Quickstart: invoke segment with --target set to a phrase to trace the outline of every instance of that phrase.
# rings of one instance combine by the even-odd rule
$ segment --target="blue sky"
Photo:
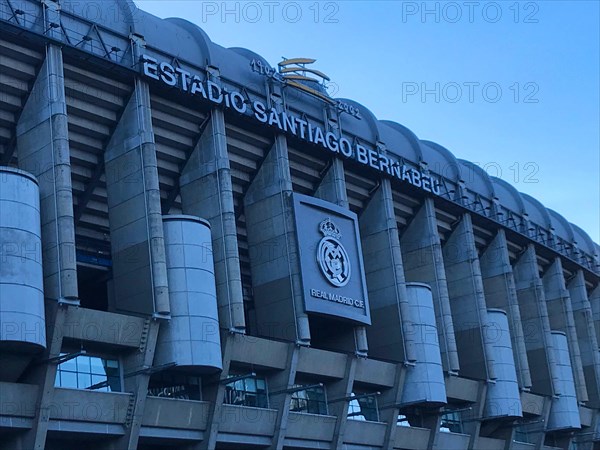
[[[285,57],[309,57],[318,59],[314,66],[329,75],[334,83],[334,96],[354,99],[367,107],[380,119],[394,120],[410,128],[419,138],[435,141],[452,151],[456,157],[479,163],[492,175],[499,175],[519,190],[533,196],[585,230],[596,242],[600,242],[600,1],[485,2],[359,1],[324,2],[263,1],[249,2],[136,0],[140,8],[160,17],[182,17],[195,23],[205,30],[213,41],[225,47],[246,47],[260,54],[273,65]]]

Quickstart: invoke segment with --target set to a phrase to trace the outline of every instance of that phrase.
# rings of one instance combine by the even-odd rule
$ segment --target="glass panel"
[[[62,370],[68,370],[73,372],[77,372],[77,368],[76,359],[74,358],[61,363],[60,366]],[[66,355],[68,355],[65,353],[61,353],[61,356]]]
[[[77,382],[77,375],[75,372],[65,371],[61,371],[61,387],[68,388],[76,388],[78,387]]]
[[[76,358],[77,366],[77,371],[81,373],[91,373],[90,362],[90,357],[86,356],[80,356]]]
[[[91,386],[91,378],[90,374],[86,373],[80,373],[77,375],[78,379],[78,388],[83,389],[85,389]]]
[[[90,360],[91,369],[91,373],[98,374],[105,374],[103,363],[101,358],[93,357],[91,357]]]

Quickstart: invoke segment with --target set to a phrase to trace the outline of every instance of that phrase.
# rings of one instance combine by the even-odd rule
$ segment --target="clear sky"
[[[600,1],[586,1],[490,2],[468,1],[446,2],[398,1],[252,1],[248,2],[136,0],[138,7],[160,17],[182,17],[195,23],[205,30],[213,42],[226,47],[247,47],[274,65],[284,57],[308,57],[318,59],[314,66],[332,77],[332,96],[353,99],[368,107],[377,118],[396,121],[410,128],[419,138],[437,142],[452,151],[456,157],[479,163],[492,175],[499,176],[584,229],[596,242],[600,242]]]

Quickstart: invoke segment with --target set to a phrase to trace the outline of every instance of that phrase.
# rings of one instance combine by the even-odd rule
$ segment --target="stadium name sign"
[[[299,139],[306,141],[370,167],[380,172],[409,183],[428,192],[440,195],[440,184],[434,177],[399,162],[362,145],[355,140],[352,142],[343,136],[337,137],[333,132],[324,132],[322,128],[306,120],[286,112],[279,112],[274,108],[269,108],[259,100],[254,100],[249,104],[243,94],[238,91],[228,92],[216,83],[209,80],[203,80],[200,76],[193,74],[166,62],[160,62],[147,55],[142,55],[142,72],[144,76],[161,82],[171,87],[177,87],[185,93],[234,110],[241,114],[250,114],[259,122],[276,128]]]

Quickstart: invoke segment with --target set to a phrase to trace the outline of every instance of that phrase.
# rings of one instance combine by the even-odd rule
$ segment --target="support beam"
[[[373,195],[359,219],[364,264],[371,310],[372,326],[367,329],[367,334],[371,347],[371,356],[399,362],[416,361],[417,357],[414,353],[414,340],[413,325],[410,321],[410,316],[399,235],[394,210],[391,185],[389,179],[382,179],[379,187]]]
[[[214,109],[207,120],[200,138],[181,174],[180,178],[182,209],[184,213],[204,218],[210,222],[215,271],[220,327],[229,330],[245,331],[244,307],[236,223],[230,165],[228,155],[223,112],[219,109]]]
[[[551,329],[562,331],[566,334],[569,348],[569,353],[577,395],[578,402],[587,402],[589,399],[586,385],[578,340],[570,295],[566,287],[561,259],[557,257],[543,276],[544,291],[546,300]]]
[[[344,165],[342,160],[334,158],[331,163],[321,181],[315,193],[315,197],[332,203],[344,208],[349,209],[344,170]],[[368,352],[367,332],[365,326],[361,325],[353,326],[352,332],[354,336],[346,336],[347,333],[340,333],[340,343],[341,343],[340,350],[348,350],[347,347],[348,342],[353,343],[353,348],[349,351],[353,351],[357,354],[366,357]],[[340,326],[340,332],[342,331],[342,327]]]
[[[533,244],[529,244],[513,268],[517,293],[524,332],[528,359],[530,366],[537,368],[532,373],[532,391],[546,396],[552,396],[560,393],[560,384],[556,370],[556,363],[546,302],[542,282],[539,276],[539,269]]]
[[[244,202],[256,313],[260,335],[283,339],[305,345],[310,344],[310,332],[308,316],[304,310],[304,305],[299,258],[299,251],[296,236],[296,225],[293,210],[293,194],[288,155],[287,142],[284,135],[277,135],[274,144],[245,195]],[[277,317],[277,321],[273,321],[273,317]]]
[[[337,417],[334,430],[334,434],[331,445],[331,450],[335,450],[343,447],[344,441],[344,435],[346,427],[348,410],[350,401],[349,398],[352,395],[357,362],[357,358],[351,355],[346,355],[346,366],[344,378],[327,386],[327,395],[328,399],[345,399],[330,404],[329,409],[329,414]]]
[[[269,388],[270,392],[283,392],[270,397],[270,407],[277,410],[277,415],[272,443],[268,450],[281,450],[283,449],[288,423],[290,405],[292,393],[288,390],[292,388],[295,383],[300,348],[292,342],[288,346],[288,352],[286,365],[284,370],[274,374],[268,378]]]
[[[432,290],[442,361],[444,370],[452,374],[457,374],[460,368],[453,321],[450,305],[442,252],[435,214],[435,206],[432,198],[426,198],[423,205],[401,236],[401,244],[406,282],[421,282],[429,284]]]
[[[47,360],[60,355],[63,338],[63,323],[69,307],[79,305],[78,294],[70,158],[62,53],[59,47],[48,45],[46,49],[46,58],[42,66],[17,124],[16,141],[20,168],[32,173],[38,178],[40,191],[43,272],[48,345],[42,357]],[[23,438],[24,448],[40,450],[45,448],[49,419],[49,412],[53,402],[56,364],[45,364],[36,368],[27,381],[39,386],[36,411],[32,427]],[[47,20],[52,20],[55,14],[48,10]]]
[[[487,330],[488,322],[487,306],[484,294],[483,283],[470,214],[464,214],[443,247],[443,255],[448,288],[461,370],[461,375],[471,378],[489,381],[497,378],[493,363],[493,350]]]
[[[586,289],[583,270],[578,270],[574,277],[567,285],[572,305],[577,338],[581,354],[581,360],[583,368],[583,373],[589,397],[587,406],[593,408],[600,408],[600,354],[595,331],[591,306]]]
[[[133,94],[105,151],[106,178],[116,306],[117,312],[167,316],[170,311],[166,269],[166,263],[156,151],[151,119],[149,86],[136,78]]]
[[[528,391],[532,384],[523,329],[514,278],[509,256],[505,232],[501,228],[494,239],[480,257],[480,266],[482,274],[484,290],[487,306],[491,308],[498,308],[504,310],[507,314],[509,325],[512,345],[520,390]]]
[[[378,400],[380,408],[380,420],[386,423],[386,429],[384,441],[382,448],[384,450],[392,450],[395,448],[398,418],[400,410],[398,406],[401,402],[406,372],[403,364],[396,364],[396,379],[393,387],[383,393]]]

